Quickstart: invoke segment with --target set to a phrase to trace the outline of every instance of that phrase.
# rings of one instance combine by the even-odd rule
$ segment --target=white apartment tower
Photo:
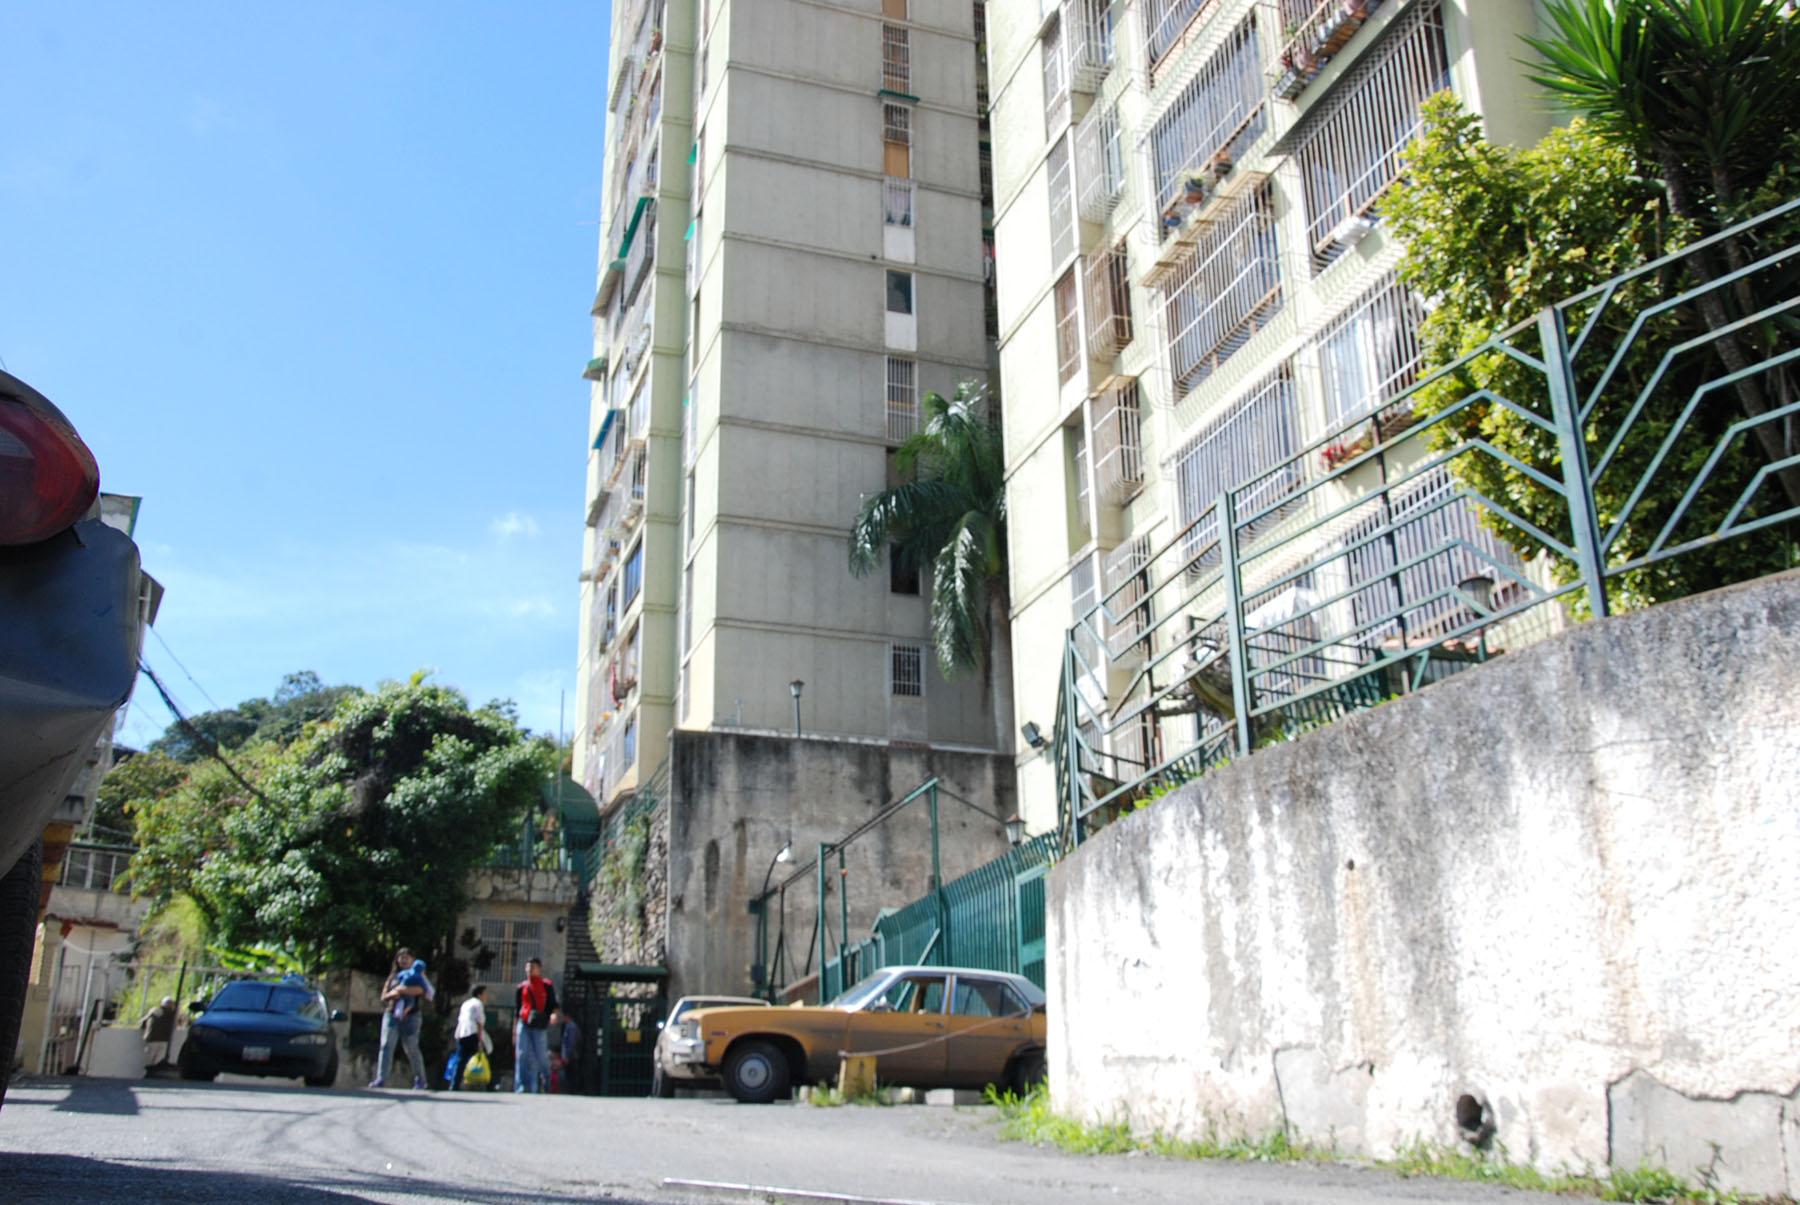
[[[1547,111],[1522,78],[1520,35],[1538,32],[1533,0],[1024,0],[998,0],[989,6],[1001,382],[1005,398],[1010,514],[1036,517],[1030,529],[1014,521],[1012,555],[1015,648],[1060,651],[1072,618],[1142,571],[1152,548],[1167,544],[1220,496],[1405,388],[1415,377],[1420,303],[1393,276],[1401,251],[1380,221],[1380,204],[1429,95],[1450,88],[1500,142],[1529,142],[1548,126]],[[1049,729],[1063,667],[1059,655],[1019,655],[1014,675],[1017,719]],[[1019,762],[1019,803],[1033,830],[1057,822],[1053,760],[1025,751]],[[1195,724],[1191,718],[1152,721],[1106,736],[1107,752],[1138,766],[1157,764],[1160,724]],[[1421,523],[1462,522],[1458,511],[1421,509]],[[1095,682],[1094,710],[1104,710],[1109,683]],[[1427,576],[1446,568],[1424,563],[1404,572]],[[1296,484],[1276,474],[1266,488],[1278,492]],[[1280,598],[1249,600],[1279,610]]]
[[[926,581],[900,571],[859,580],[847,573],[847,532],[862,498],[889,485],[891,449],[915,428],[924,391],[952,392],[960,380],[986,377],[989,360],[977,21],[980,6],[963,0],[620,0],[614,11],[600,287],[594,305],[595,333],[575,771],[605,807],[636,788],[667,756],[671,731],[733,729],[951,749],[995,750],[998,738],[979,681],[946,682],[935,668],[928,637]]]

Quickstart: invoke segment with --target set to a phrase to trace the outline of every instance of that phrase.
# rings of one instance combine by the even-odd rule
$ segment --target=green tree
[[[160,752],[146,751],[125,757],[115,764],[97,787],[92,829],[96,839],[106,841],[131,841],[135,825],[132,808],[161,798],[178,788],[187,777],[188,767]]]
[[[932,642],[941,671],[947,679],[978,670],[991,696],[1000,748],[1010,747],[1010,603],[1008,589],[1004,454],[997,409],[985,386],[965,381],[951,400],[931,392],[922,400],[922,427],[896,450],[895,467],[904,482],[864,500],[849,537],[849,567],[859,578],[887,568],[892,554],[909,570],[929,565]]]
[[[361,688],[351,685],[325,686],[315,671],[307,670],[286,674],[272,699],[259,697],[242,701],[234,707],[204,712],[172,724],[149,747],[183,763],[196,763],[216,750],[229,751],[256,740],[289,743],[300,735],[306,725],[331,715],[342,700],[361,693]]]
[[[230,848],[225,821],[254,800],[254,794],[218,760],[210,758],[189,766],[164,759],[181,770],[181,779],[173,788],[134,790],[125,805],[131,814],[137,850],[129,866],[128,881],[135,896],[149,899],[157,911],[185,896],[212,927],[216,926],[221,906],[197,887],[197,874],[213,858]],[[231,753],[231,765],[253,787],[257,787],[286,752],[280,746],[265,742],[242,746]],[[162,756],[145,752],[132,761]]]

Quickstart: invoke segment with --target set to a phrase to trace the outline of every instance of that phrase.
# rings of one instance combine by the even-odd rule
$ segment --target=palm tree
[[[1800,145],[1800,14],[1793,0],[1552,0],[1547,9],[1553,38],[1526,39],[1544,60],[1532,78],[1637,155],[1649,175],[1661,177],[1669,213],[1702,236],[1721,231],[1769,200],[1755,197]],[[1795,401],[1797,385],[1787,370],[1749,372],[1755,358],[1744,346],[1759,336],[1734,324],[1759,309],[1751,280],[1741,277],[1730,291],[1708,289],[1697,306],[1746,414],[1754,419]],[[1790,502],[1800,503],[1800,470],[1791,465],[1797,443],[1792,420],[1759,423],[1754,432],[1773,464]],[[1752,263],[1756,236],[1735,236],[1686,258],[1701,284],[1710,284]],[[1777,239],[1795,233],[1790,221],[1771,231]]]
[[[963,382],[952,400],[929,392],[922,402],[923,426],[896,449],[895,466],[904,483],[864,499],[849,534],[849,568],[859,578],[885,567],[891,554],[908,567],[931,567],[931,633],[938,663],[946,679],[978,670],[992,699],[999,749],[1011,749],[1011,706],[1010,598],[1008,588],[1004,454],[996,410],[985,384]]]

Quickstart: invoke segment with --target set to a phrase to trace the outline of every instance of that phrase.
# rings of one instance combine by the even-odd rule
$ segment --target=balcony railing
[[[1280,99],[1293,100],[1344,47],[1380,5],[1383,0],[1278,0],[1277,9],[1282,29],[1289,32],[1268,72],[1271,89]]]
[[[1173,52],[1187,44],[1189,38],[1209,20],[1220,6],[1220,0],[1144,0],[1141,9],[1144,21],[1147,59],[1152,68],[1159,66]]]
[[[1169,355],[1175,398],[1179,399],[1213,372],[1283,307],[1283,294],[1277,229],[1270,190],[1266,185],[1241,199],[1204,233],[1193,254],[1166,287],[1164,307],[1165,329],[1170,332]]]
[[[1254,9],[1230,34],[1154,123],[1149,138],[1156,189],[1157,213],[1165,230],[1178,225],[1187,207],[1200,203],[1233,169],[1262,135],[1267,120]]]

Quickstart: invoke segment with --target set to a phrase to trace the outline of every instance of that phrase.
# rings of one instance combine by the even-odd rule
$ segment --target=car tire
[[[1035,1087],[1045,1082],[1047,1075],[1047,1065],[1044,1053],[1040,1051],[1029,1051],[1017,1057],[1012,1066],[1009,1086],[1014,1093],[1021,1098],[1027,1095]]]
[[[750,1041],[735,1047],[724,1062],[723,1075],[726,1089],[740,1103],[769,1103],[788,1094],[790,1082],[790,1071],[786,1058],[778,1048],[766,1041]]]
[[[658,1099],[672,1099],[676,1095],[674,1083],[665,1073],[661,1066],[654,1066],[651,1083],[651,1096]]]
[[[0,1106],[4,1103],[6,1084],[11,1077],[13,1054],[17,1046],[35,942],[41,883],[42,838],[32,843],[0,882]]]
[[[183,1052],[178,1061],[178,1072],[181,1079],[185,1081],[211,1082],[219,1075],[216,1070],[201,1067],[195,1059],[189,1056],[185,1044]]]
[[[339,1062],[337,1053],[334,1048],[320,1077],[304,1077],[304,1082],[308,1087],[321,1088],[328,1088],[334,1085],[339,1069]]]

